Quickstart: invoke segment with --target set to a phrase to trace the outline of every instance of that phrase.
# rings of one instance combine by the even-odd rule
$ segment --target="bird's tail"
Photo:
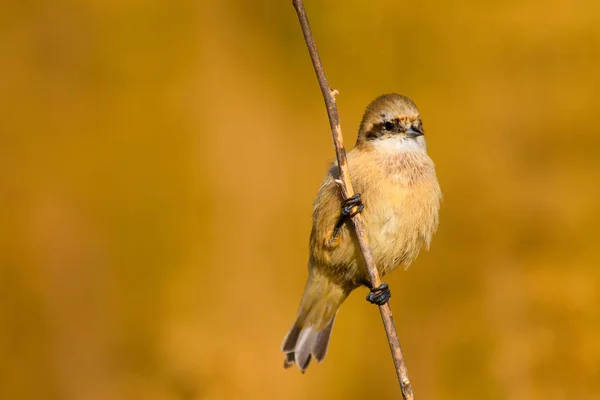
[[[301,371],[305,371],[312,357],[319,362],[323,360],[326,354],[334,320],[338,309],[347,296],[349,292],[314,269],[309,276],[296,320],[283,342],[282,349],[285,354],[284,367],[289,369],[295,362]]]

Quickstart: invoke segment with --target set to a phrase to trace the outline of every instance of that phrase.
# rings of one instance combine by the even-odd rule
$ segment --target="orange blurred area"
[[[0,15],[0,372],[1,399],[203,399],[341,399],[400,398],[400,394],[379,312],[363,300],[367,290],[356,290],[339,312],[327,359],[302,375],[297,369],[284,370],[280,345],[293,320],[304,285],[313,198],[334,154],[325,109],[291,1],[257,0],[32,2],[4,3]],[[592,400],[600,398],[600,96],[600,4],[597,0],[490,2],[305,1],[329,82],[335,88],[346,145],[353,145],[363,109],[378,94],[396,91],[410,96],[420,107],[444,196],[440,227],[429,253],[423,252],[411,268],[385,277],[393,291],[392,305],[416,399]]]

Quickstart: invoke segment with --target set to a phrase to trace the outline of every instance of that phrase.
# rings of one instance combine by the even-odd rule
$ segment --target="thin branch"
[[[339,170],[339,177],[338,184],[345,199],[351,197],[354,193],[351,183],[343,140],[335,98],[337,91],[331,89],[324,72],[307,17],[302,0],[293,0],[293,4],[296,10],[310,56],[313,64],[326,106],[333,138]],[[398,379],[404,400],[414,400],[411,385],[392,315],[389,302],[379,307],[382,319],[384,324]],[[352,219],[358,241],[372,286],[377,288],[381,283],[371,250],[369,246],[360,213],[357,213]]]

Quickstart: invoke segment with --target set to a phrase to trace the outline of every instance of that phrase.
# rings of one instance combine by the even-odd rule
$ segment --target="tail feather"
[[[317,333],[312,349],[311,353],[315,358],[317,362],[321,362],[325,357],[327,353],[330,338],[333,325],[335,319],[335,316],[323,331]]]
[[[293,351],[291,352],[286,354],[284,361],[284,367],[285,369],[289,368],[294,365],[295,361],[294,353]]]
[[[284,340],[284,342],[282,346],[282,351],[287,354],[288,353],[293,352],[301,332],[301,328],[294,324]]]
[[[288,368],[295,364],[304,372],[313,357],[320,363],[326,355],[332,328],[338,308],[349,294],[349,290],[333,282],[326,276],[313,269],[309,276],[296,320],[283,342],[282,349],[285,354],[284,367]]]
[[[326,356],[335,315],[322,331],[316,331],[311,327],[300,328],[295,324],[286,337],[283,344],[282,349],[285,353],[284,368],[289,368],[296,363],[302,372],[306,370],[313,356],[317,362],[321,362]]]
[[[312,347],[315,341],[316,333],[311,327],[307,327],[302,330],[299,337],[295,347],[295,360],[299,368],[304,371],[310,362]]]

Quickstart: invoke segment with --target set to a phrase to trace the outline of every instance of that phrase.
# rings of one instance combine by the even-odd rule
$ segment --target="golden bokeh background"
[[[0,21],[0,399],[339,399],[400,398],[392,363],[378,310],[364,301],[365,289],[353,294],[339,312],[326,362],[312,365],[306,374],[282,368],[281,342],[294,318],[305,279],[312,201],[333,152],[324,105],[290,0],[108,1],[27,1],[3,2]],[[341,92],[337,100],[347,145],[353,144],[363,108],[377,95],[393,91],[410,95],[422,111],[431,153],[445,195],[440,228],[429,253],[424,252],[410,270],[385,277],[393,292],[392,304],[416,399],[567,399],[600,399],[600,6],[598,0],[496,1],[307,1],[307,10],[330,83]]]

